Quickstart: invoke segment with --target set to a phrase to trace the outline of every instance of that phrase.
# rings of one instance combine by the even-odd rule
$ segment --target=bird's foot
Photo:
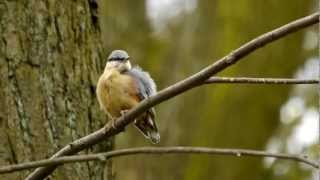
[[[123,116],[124,118],[125,114],[130,110],[121,110],[120,112],[121,116]],[[122,132],[126,131],[125,130],[125,127],[121,129]]]
[[[116,118],[112,118],[111,120],[111,124],[113,129],[116,129],[115,122],[116,122]]]
[[[125,116],[125,114],[130,110],[121,110],[120,112],[121,116]]]
[[[111,126],[114,130],[116,128],[115,125],[115,120],[117,119],[113,118],[111,118],[110,116],[109,121],[111,121]],[[107,132],[109,129],[109,123],[107,123],[106,125],[105,123],[104,129],[104,133],[108,133]]]

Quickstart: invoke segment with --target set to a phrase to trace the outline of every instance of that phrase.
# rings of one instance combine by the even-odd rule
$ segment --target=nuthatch
[[[96,91],[98,100],[101,107],[113,121],[122,115],[128,110],[138,105],[139,102],[155,94],[156,94],[156,86],[153,80],[148,73],[144,71],[138,66],[132,67],[129,60],[130,58],[126,51],[120,50],[114,50],[109,56],[103,73],[99,78]],[[134,120],[134,124],[146,138],[151,140],[152,143],[157,143],[160,141],[160,137],[155,120],[155,112],[154,108],[151,108]]]

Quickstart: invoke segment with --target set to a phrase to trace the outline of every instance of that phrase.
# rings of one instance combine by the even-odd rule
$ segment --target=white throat
[[[111,61],[107,62],[105,69],[106,70],[115,69],[122,72],[122,71],[126,71],[131,69],[132,68],[131,64],[129,60],[128,60],[124,62],[116,61]]]

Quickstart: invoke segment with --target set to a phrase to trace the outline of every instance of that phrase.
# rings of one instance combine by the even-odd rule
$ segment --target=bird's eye
[[[125,58],[127,57],[111,57],[113,58],[109,58],[108,61],[125,61],[129,59],[129,57]]]

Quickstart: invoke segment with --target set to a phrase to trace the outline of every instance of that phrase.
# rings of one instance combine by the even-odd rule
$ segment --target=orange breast
[[[114,117],[118,117],[121,116],[121,110],[127,110],[132,108],[138,104],[140,100],[138,94],[138,89],[136,85],[135,80],[131,77],[127,75],[122,74],[117,71],[110,72],[106,72],[100,77],[97,88],[97,94],[100,105],[107,112]]]

